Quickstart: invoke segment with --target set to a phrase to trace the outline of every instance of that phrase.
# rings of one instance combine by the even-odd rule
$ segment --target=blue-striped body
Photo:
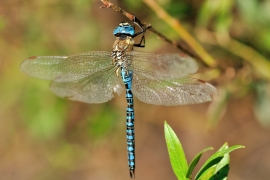
[[[135,149],[134,122],[134,110],[133,105],[134,107],[133,101],[132,86],[132,82],[133,72],[131,71],[127,71],[123,68],[121,68],[121,76],[125,86],[126,90],[127,109],[126,110],[126,133],[127,143],[128,159],[128,163],[130,171],[130,175],[131,177],[135,176]]]
[[[120,25],[114,30],[114,35],[118,36],[113,46],[112,56],[113,58],[114,66],[117,67],[116,73],[118,77],[119,75],[119,70],[123,82],[125,86],[126,92],[127,107],[126,112],[126,132],[127,144],[128,164],[130,172],[130,177],[134,177],[135,175],[135,147],[134,124],[134,114],[133,101],[132,84],[133,72],[129,68],[131,61],[131,57],[126,55],[126,53],[132,51],[133,49],[133,40],[131,36],[134,35],[134,31],[133,27],[126,23],[120,23]]]

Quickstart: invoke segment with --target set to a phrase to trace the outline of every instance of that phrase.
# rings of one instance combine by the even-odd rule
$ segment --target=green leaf
[[[213,150],[213,148],[211,147],[207,147],[209,148],[206,148],[196,155],[192,161],[191,162],[188,169],[186,176],[186,178],[190,178],[191,175],[195,167],[198,163],[203,153],[209,150]]]
[[[229,172],[229,166],[230,158],[228,153],[221,157],[220,158],[221,160],[216,164],[215,164],[209,168],[200,176],[199,180],[226,180]],[[218,157],[217,159],[219,159]]]
[[[217,165],[210,168],[206,171],[205,172],[198,180],[226,180],[229,172],[229,163],[228,163],[217,171]],[[229,155],[228,156],[229,158]]]
[[[216,171],[218,172],[214,174],[209,180],[227,180],[228,175],[229,171],[229,164],[226,164],[226,165],[222,167],[219,171]],[[229,158],[229,155],[228,156]]]
[[[207,176],[204,174],[211,174],[211,177],[215,174],[222,168],[224,167],[224,163],[226,165],[227,160],[228,162],[229,156],[227,158],[226,155],[232,151],[240,148],[244,148],[244,146],[236,145],[229,148],[226,142],[221,148],[208,159],[202,167],[197,174],[195,178],[197,180],[197,179],[201,179],[201,175],[202,177]],[[208,175],[207,177],[209,177]],[[225,160],[224,158],[225,157]],[[218,167],[215,167],[216,166]]]
[[[179,180],[183,180],[186,179],[186,175],[188,168],[188,166],[184,152],[184,151],[180,142],[176,135],[169,125],[168,125],[166,121],[165,122],[164,127],[165,133],[165,137],[169,155],[171,164],[174,172],[177,177]]]

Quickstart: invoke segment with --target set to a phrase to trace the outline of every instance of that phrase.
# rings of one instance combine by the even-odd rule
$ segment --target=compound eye
[[[120,31],[121,27],[119,26],[118,26],[114,29],[113,34],[116,35],[120,33]]]
[[[116,36],[118,36],[122,34],[130,36],[133,36],[135,33],[135,31],[133,27],[129,25],[124,25],[126,26],[118,26],[114,29],[113,34]]]
[[[125,33],[132,36],[135,34],[134,28],[130,26],[126,26],[124,27],[125,29]]]

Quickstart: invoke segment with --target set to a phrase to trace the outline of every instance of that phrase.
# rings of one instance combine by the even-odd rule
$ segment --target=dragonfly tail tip
[[[135,169],[131,169],[129,170],[130,174],[130,178],[134,178],[135,180]]]

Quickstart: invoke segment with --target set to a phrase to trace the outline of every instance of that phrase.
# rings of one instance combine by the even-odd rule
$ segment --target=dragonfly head
[[[124,35],[129,36],[133,36],[135,34],[135,30],[134,29],[129,23],[125,22],[121,22],[114,30],[113,32],[114,36],[118,37]]]

